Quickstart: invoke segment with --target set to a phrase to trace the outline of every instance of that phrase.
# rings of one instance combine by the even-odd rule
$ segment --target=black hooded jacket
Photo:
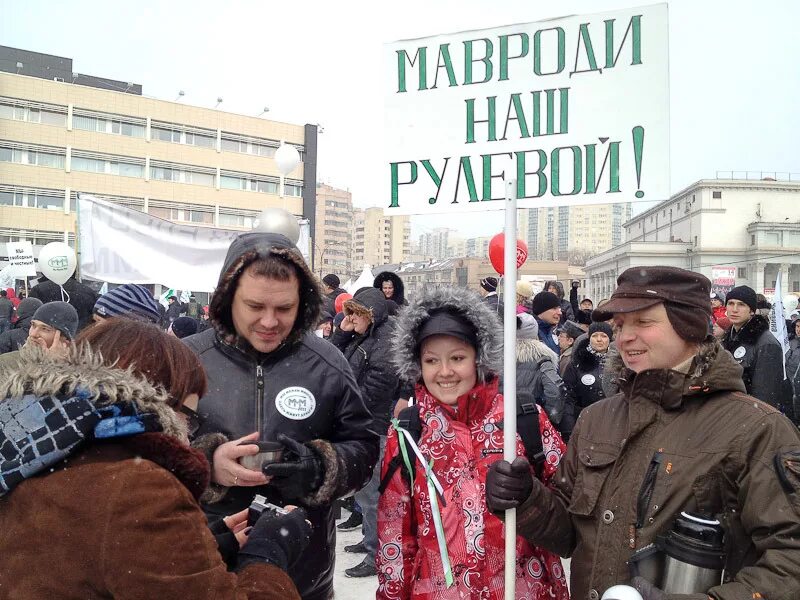
[[[94,305],[100,296],[86,285],[78,281],[72,276],[64,283],[63,287],[69,298],[68,302],[75,308],[79,318],[79,331],[93,322],[93,315]],[[38,299],[45,303],[62,300],[61,290],[59,286],[42,275],[38,280],[38,284],[30,289],[29,297]]]
[[[0,354],[16,351],[20,349],[26,342],[28,336],[32,318],[38,307],[42,305],[40,300],[33,298],[26,298],[20,302],[17,312],[17,320],[10,330],[0,334]]]
[[[742,377],[747,393],[787,413],[793,413],[792,404],[791,381],[783,379],[783,352],[779,342],[769,330],[769,321],[761,315],[754,315],[738,332],[731,328],[722,339],[722,345],[744,369]],[[796,415],[787,414],[793,421]]]
[[[357,292],[352,300],[345,303],[345,307],[354,301],[372,311],[373,323],[363,335],[352,331],[348,332],[337,329],[331,340],[342,352],[349,363],[361,391],[362,397],[373,416],[373,431],[379,435],[387,435],[390,413],[399,393],[399,380],[393,367],[390,363],[391,357],[390,349],[393,321],[388,318],[388,304],[382,292],[374,288],[363,288]]]
[[[396,273],[385,271],[377,275],[374,280],[373,287],[381,290],[383,281],[392,281],[394,288],[394,292],[391,298],[399,307],[407,304],[404,293],[404,285],[402,280]]]
[[[573,422],[577,422],[578,416],[583,409],[604,398],[605,394],[602,383],[603,364],[599,356],[591,352],[589,348],[590,341],[589,336],[581,337],[575,343],[573,347],[572,359],[565,370],[563,378],[566,389],[567,400],[565,404],[574,408]]]
[[[372,420],[347,362],[340,352],[327,341],[319,338],[312,331],[318,322],[322,299],[317,283],[295,246],[284,236],[260,232],[242,234],[231,244],[208,312],[213,328],[182,340],[200,357],[208,377],[208,392],[199,402],[198,411],[204,421],[194,444],[210,455],[221,442],[243,436],[258,429],[263,440],[273,440],[283,433],[307,445],[317,452],[325,467],[324,479],[319,489],[303,501],[313,527],[311,542],[290,573],[305,600],[327,599],[332,593],[335,546],[335,523],[331,508],[331,501],[361,488],[369,479],[378,454],[378,438],[370,431]],[[282,256],[294,264],[299,275],[300,308],[292,331],[281,346],[267,354],[257,352],[237,334],[233,325],[231,308],[239,276],[254,261],[269,254]],[[230,515],[248,506],[256,493],[265,495],[272,503],[285,504],[271,486],[223,488],[214,484],[204,498],[211,500],[203,506],[212,515]]]

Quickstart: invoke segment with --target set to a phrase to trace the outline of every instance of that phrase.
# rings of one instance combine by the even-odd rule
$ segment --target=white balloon
[[[58,285],[62,285],[72,276],[75,271],[77,263],[75,252],[70,246],[62,242],[51,242],[44,246],[40,251],[38,259],[39,263],[39,268],[45,277]]]
[[[278,208],[265,208],[261,213],[255,225],[254,230],[273,233],[277,233],[285,236],[294,244],[298,243],[300,236],[300,227],[296,216],[286,210]]]
[[[606,590],[601,599],[602,600],[643,600],[641,594],[633,587],[626,585],[616,585]]]
[[[276,152],[274,158],[280,172],[285,176],[295,169],[300,162],[300,157],[296,148],[292,145],[282,143]]]

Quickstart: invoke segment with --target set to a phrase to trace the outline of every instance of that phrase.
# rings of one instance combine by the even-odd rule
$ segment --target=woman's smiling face
[[[454,405],[459,397],[470,391],[475,385],[477,381],[476,352],[474,347],[460,339],[449,335],[436,335],[425,339],[422,344],[420,354],[423,381],[428,391],[440,402],[447,405]]]

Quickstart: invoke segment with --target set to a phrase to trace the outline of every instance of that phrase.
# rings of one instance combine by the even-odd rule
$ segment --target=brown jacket
[[[209,482],[209,466],[203,455],[181,440],[181,425],[174,413],[164,402],[164,395],[129,372],[102,366],[97,359],[73,353],[63,359],[44,356],[35,361],[21,361],[15,376],[0,368],[0,403],[27,393],[43,399],[37,408],[57,397],[62,399],[76,382],[90,393],[100,390],[118,402],[134,402],[142,413],[155,413],[164,432],[144,433],[101,441],[92,439],[70,452],[67,459],[19,482],[0,497],[0,599],[29,600],[60,598],[104,599],[227,599],[300,600],[294,585],[286,573],[271,564],[252,564],[237,575],[227,571],[197,499]],[[12,455],[25,444],[26,435],[33,435],[41,456],[46,455],[45,438],[25,431],[28,419],[3,417],[12,425],[2,431],[4,441],[0,462],[7,476],[13,469]],[[48,417],[47,423],[55,432],[68,430],[78,422],[70,419],[66,425]],[[23,464],[36,464],[23,457]]]
[[[518,532],[531,540],[563,556],[571,556],[571,595],[576,600],[596,600],[612,585],[630,582],[626,562],[633,552],[653,542],[656,535],[667,529],[682,510],[699,510],[718,517],[726,525],[729,548],[726,582],[707,591],[717,600],[750,600],[757,597],[779,600],[800,599],[800,435],[795,427],[775,409],[745,394],[739,365],[715,342],[705,342],[686,374],[671,370],[646,371],[637,375],[621,367],[619,380],[621,392],[582,411],[566,454],[554,479],[554,490],[534,494],[519,508]],[[656,475],[651,498],[636,511],[645,476],[651,467]],[[777,474],[776,460],[787,466],[782,477]]]

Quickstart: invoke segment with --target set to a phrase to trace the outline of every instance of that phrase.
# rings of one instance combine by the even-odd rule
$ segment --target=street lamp
[[[178,97],[175,100],[175,102],[179,101],[181,99],[185,96],[185,92],[184,90],[180,90],[178,93]]]
[[[216,109],[223,101],[223,99],[222,97],[218,97],[217,100],[217,102],[214,108]]]
[[[262,111],[262,112],[257,115],[258,118],[268,112],[270,111],[269,107],[265,106]]]

